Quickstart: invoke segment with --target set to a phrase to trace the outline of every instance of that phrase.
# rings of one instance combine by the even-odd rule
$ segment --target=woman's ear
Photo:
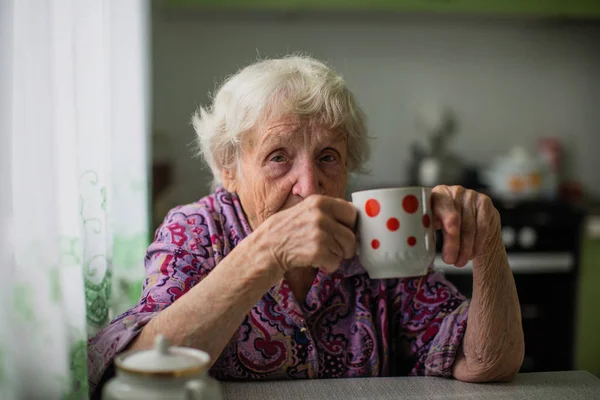
[[[223,169],[221,172],[223,185],[224,187],[228,192],[233,193],[237,192],[238,187],[237,182],[237,178],[236,171],[233,167],[229,169]]]

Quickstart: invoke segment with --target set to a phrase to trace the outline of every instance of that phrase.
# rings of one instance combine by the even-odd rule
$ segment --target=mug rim
[[[384,192],[397,191],[408,190],[423,189],[431,191],[434,187],[426,186],[407,186],[405,187],[389,187],[374,189],[369,189],[356,191],[351,193],[351,195],[357,194],[361,194],[371,192]]]

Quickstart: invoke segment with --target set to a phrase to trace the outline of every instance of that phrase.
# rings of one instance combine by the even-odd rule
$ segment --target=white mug
[[[352,203],[358,208],[359,214],[358,220],[359,254],[360,261],[372,279],[380,279],[419,276],[427,274],[429,268],[435,258],[435,243],[433,221],[433,216],[431,208],[431,188],[418,187],[368,190],[352,193]]]

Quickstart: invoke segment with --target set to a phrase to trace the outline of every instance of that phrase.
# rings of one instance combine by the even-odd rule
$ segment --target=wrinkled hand
[[[318,267],[329,273],[334,272],[339,266],[342,260],[353,257],[356,253],[356,238],[353,230],[357,217],[357,210],[352,204],[344,200],[320,195],[313,195],[295,206],[277,213],[266,220],[257,230],[265,242],[265,248],[269,249],[275,261],[283,273],[298,267]]]
[[[441,185],[435,187],[432,192],[432,207],[435,223],[435,229],[442,229],[443,239],[442,260],[447,264],[463,267],[469,260],[486,255],[497,248],[496,244],[501,243],[500,222],[499,214],[489,197],[485,195],[472,190],[468,190],[460,186],[449,186]]]

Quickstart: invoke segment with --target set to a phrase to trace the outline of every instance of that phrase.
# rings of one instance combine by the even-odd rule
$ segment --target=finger
[[[317,265],[326,272],[333,272],[338,268],[343,258],[343,252],[340,247],[328,232],[324,230],[320,230],[313,239],[310,252],[312,254],[311,265]]]
[[[440,185],[433,188],[432,193],[430,200],[430,208],[433,214],[433,226],[435,231],[442,229],[442,223],[440,219],[436,216],[434,211],[435,209],[435,203],[438,202],[438,203],[443,201],[442,198],[448,195],[447,186],[443,185]]]
[[[309,206],[313,206],[319,208],[321,211],[335,219],[335,220],[353,230],[357,222],[358,211],[355,206],[351,203],[342,199],[325,196],[310,196],[308,200],[312,200],[312,204],[309,203]]]
[[[459,267],[463,267],[472,259],[475,240],[477,233],[477,222],[476,199],[476,193],[473,191],[466,191],[462,197],[462,208],[460,249],[455,266]]]
[[[337,242],[332,236],[329,236],[328,242],[324,244],[320,253],[319,257],[322,261],[323,268],[326,272],[331,273],[338,269],[340,265],[344,258],[343,250]]]
[[[497,212],[494,207],[490,198],[484,195],[479,195],[476,203],[476,207],[478,216],[477,223],[477,234],[474,245],[474,257],[484,254],[486,241],[490,233],[491,226],[493,219],[493,214]]]
[[[434,217],[440,221],[440,225],[442,230],[443,238],[442,259],[447,264],[454,265],[457,259],[460,247],[461,221],[461,210],[456,208],[461,205],[452,199],[450,195],[443,193],[432,193],[432,206]]]
[[[340,268],[340,267],[342,260],[341,258],[331,258],[321,264],[320,265],[320,269],[329,274],[333,273]]]
[[[332,219],[331,220],[331,225],[330,229],[331,235],[341,250],[343,255],[343,259],[348,259],[356,255],[356,249],[357,243],[356,236],[353,230],[342,224]]]

